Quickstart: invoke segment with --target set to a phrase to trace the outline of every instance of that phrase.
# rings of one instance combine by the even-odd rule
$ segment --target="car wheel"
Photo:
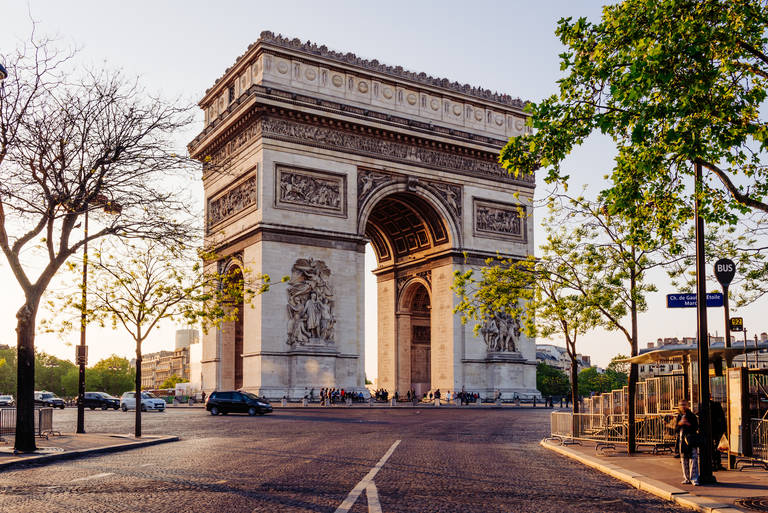
[[[147,409],[146,405],[142,404],[141,407],[141,411],[146,413]]]
[[[101,409],[103,410],[107,410],[108,409],[108,405],[103,405]]]
[[[95,407],[94,406],[90,406],[89,408],[91,411],[95,410]]]
[[[64,409],[65,408],[65,404],[64,406],[63,404],[59,406],[60,409]]]
[[[215,416],[219,415],[219,410],[217,407],[213,406],[210,411],[211,415]]]
[[[256,408],[252,407],[250,407],[248,411],[248,415],[250,416],[254,416],[258,413],[257,412]]]
[[[119,406],[114,406],[113,408],[114,410],[118,410],[119,408]]]
[[[122,406],[121,407],[123,412],[127,412],[128,409],[126,404],[122,404]]]

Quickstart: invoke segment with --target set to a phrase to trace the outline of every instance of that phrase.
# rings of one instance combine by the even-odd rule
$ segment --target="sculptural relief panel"
[[[293,266],[291,278],[288,284],[288,298],[287,311],[288,315],[287,344],[291,346],[327,346],[335,343],[335,327],[336,321],[334,309],[335,303],[334,289],[330,282],[331,276],[331,271],[324,261],[309,259],[298,259]]]
[[[209,229],[217,224],[234,215],[251,207],[257,208],[258,190],[258,176],[254,174],[222,194],[220,194],[208,200],[206,226]]]
[[[517,352],[521,331],[521,326],[518,319],[505,312],[498,312],[484,321],[480,332],[487,347],[489,352]]]
[[[338,174],[300,168],[279,164],[275,165],[275,207],[292,210],[305,211],[335,216],[346,217],[347,211],[346,176]]]
[[[523,243],[527,242],[526,215],[525,206],[474,199],[474,232],[476,236],[508,240]]]

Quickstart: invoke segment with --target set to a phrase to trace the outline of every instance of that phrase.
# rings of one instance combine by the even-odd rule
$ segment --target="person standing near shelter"
[[[689,408],[689,404],[687,400],[683,399],[679,402],[676,426],[680,450],[682,467],[684,479],[681,484],[692,484],[695,486],[699,486],[698,461],[698,421],[696,417]]]
[[[713,446],[712,450],[713,470],[724,470],[721,460],[721,454],[718,448],[721,438],[725,435],[727,427],[726,417],[720,402],[714,401],[710,398],[709,400],[712,429],[711,428]]]

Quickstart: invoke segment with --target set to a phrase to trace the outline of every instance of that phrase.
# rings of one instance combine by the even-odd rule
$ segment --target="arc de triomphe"
[[[205,129],[189,145],[192,156],[204,162],[207,237],[216,244],[222,269],[292,277],[245,307],[240,319],[203,336],[203,389],[243,389],[271,398],[304,396],[305,390],[334,386],[357,391],[364,390],[364,251],[369,241],[375,251],[378,305],[378,386],[390,391],[467,390],[491,397],[498,389],[507,397],[536,395],[534,342],[519,333],[518,321],[501,315],[489,322],[480,338],[452,312],[456,300],[451,287],[455,271],[479,265],[494,255],[524,257],[533,251],[533,222],[520,209],[530,208],[534,180],[513,178],[497,165],[497,154],[508,138],[526,130],[521,100],[394,67],[264,32],[206,93],[200,104],[205,114]]]

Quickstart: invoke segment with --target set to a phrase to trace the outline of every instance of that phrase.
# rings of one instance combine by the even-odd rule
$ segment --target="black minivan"
[[[261,415],[272,412],[273,408],[266,399],[247,392],[237,391],[214,391],[208,397],[206,401],[206,409],[213,415],[233,413],[247,413],[252,416],[257,414]]]

